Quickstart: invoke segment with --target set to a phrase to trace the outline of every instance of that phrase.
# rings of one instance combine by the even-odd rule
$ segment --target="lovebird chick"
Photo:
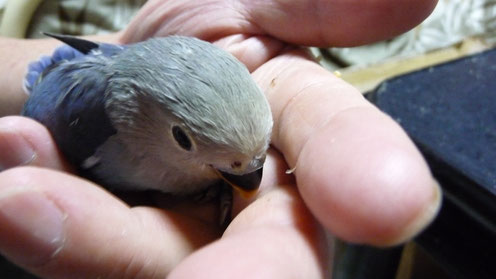
[[[78,170],[79,174],[111,189],[124,190],[157,190],[173,194],[189,194],[203,192],[221,179],[244,193],[256,191],[261,181],[263,165],[270,140],[273,121],[269,105],[263,93],[252,79],[246,67],[230,54],[210,43],[190,37],[174,36],[153,39],[130,45],[118,45],[92,42],[69,36],[46,34],[66,43],[52,54],[30,64],[23,86],[30,95],[21,113],[40,122],[48,128],[61,151],[69,162]]]

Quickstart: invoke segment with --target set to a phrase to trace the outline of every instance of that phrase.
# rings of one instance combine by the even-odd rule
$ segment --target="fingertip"
[[[414,236],[428,224],[435,216],[440,203],[439,187],[434,187],[433,179],[425,161],[403,131],[389,118],[374,109],[358,108],[354,111],[347,111],[339,114],[325,127],[314,135],[305,145],[298,160],[296,176],[300,191],[308,206],[320,221],[337,236],[351,242],[372,244],[381,246],[397,244]]]
[[[437,208],[439,203],[434,197],[437,193],[433,186],[433,178],[425,161],[410,139],[397,123],[366,101],[355,89],[298,56],[288,55],[277,59],[255,73],[262,81],[274,115],[274,127],[273,144],[282,151],[286,160],[291,168],[295,168],[295,174],[299,190],[306,203],[313,213],[327,228],[340,237],[348,241],[381,245],[397,243],[418,233],[435,215],[433,208]],[[284,71],[279,70],[283,62],[286,67]],[[291,80],[298,73],[300,78]]]
[[[394,237],[388,238],[381,242],[376,243],[376,245],[385,246],[392,246],[401,244],[406,242],[412,239],[428,226],[435,218],[438,214],[440,210],[442,203],[442,191],[440,186],[438,182],[433,178],[433,191],[432,198],[430,202],[426,202],[425,208],[419,210],[418,215],[413,218],[410,223],[404,226],[403,230]]]
[[[102,225],[101,219],[116,212],[116,208],[126,209],[123,204],[112,202],[113,198],[95,185],[71,175],[57,171],[36,167],[24,166],[9,169],[0,173],[0,224],[2,228],[0,235],[0,252],[14,263],[38,275],[53,278],[63,278],[62,274],[69,274],[77,269],[77,265],[84,266],[89,263],[88,251],[98,252],[94,247],[100,238],[105,235],[106,230],[102,228],[99,233],[94,223]],[[107,219],[107,225],[118,223],[110,219]],[[78,250],[78,246],[84,243],[85,250]],[[101,272],[95,268],[87,273]],[[61,266],[72,266],[73,271]],[[78,262],[78,257],[87,261]]]
[[[40,123],[32,119],[19,116],[7,116],[0,119],[0,149],[6,151],[0,158],[0,170],[4,170],[10,168],[18,166],[39,166],[61,170],[70,170],[70,168],[63,158],[59,151],[48,130]]]
[[[231,53],[247,67],[251,73],[264,63],[275,56],[285,47],[284,43],[268,36],[262,36],[242,34],[238,34],[229,36],[228,36],[216,41],[215,44]]]
[[[0,171],[13,167],[21,165],[27,165],[33,162],[36,158],[36,154],[32,145],[19,131],[19,127],[23,127],[21,121],[20,117],[14,116],[0,118],[0,149],[5,151],[3,155],[0,158]],[[28,119],[27,123],[31,123]]]

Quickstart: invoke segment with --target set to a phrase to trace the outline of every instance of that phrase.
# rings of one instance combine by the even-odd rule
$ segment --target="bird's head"
[[[193,168],[218,176],[243,193],[254,192],[260,184],[263,165],[270,140],[273,121],[269,105],[263,93],[255,83],[245,66],[228,53],[209,43],[192,38],[173,36],[168,38],[153,39],[132,47],[136,48],[127,55],[125,51],[117,61],[121,66],[115,67],[120,70],[113,79],[113,91],[122,84],[127,88],[113,98],[122,100],[113,102],[113,110],[126,110],[126,113],[119,112],[115,115],[130,115],[129,119],[124,120],[127,126],[133,120],[142,124],[135,125],[140,138],[147,135],[160,145],[164,157],[174,161],[185,168]]]

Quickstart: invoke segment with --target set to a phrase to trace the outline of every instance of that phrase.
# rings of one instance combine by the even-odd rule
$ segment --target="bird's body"
[[[63,154],[84,175],[111,188],[128,189],[153,189],[171,193],[192,193],[201,191],[218,180],[222,175],[253,178],[261,169],[269,143],[272,124],[270,109],[263,94],[253,81],[245,67],[232,56],[209,43],[193,38],[177,36],[153,39],[136,44],[123,46],[94,43],[70,37],[54,36],[64,41],[75,40],[71,45],[82,45],[78,51],[68,46],[61,47],[49,58],[44,58],[30,66],[25,84],[30,96],[21,114],[37,119],[49,129]]]

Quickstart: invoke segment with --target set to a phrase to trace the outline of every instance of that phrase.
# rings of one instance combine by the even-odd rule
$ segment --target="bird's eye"
[[[172,129],[172,133],[174,138],[179,145],[184,149],[188,151],[191,150],[192,145],[191,141],[185,132],[178,126],[173,126]]]

